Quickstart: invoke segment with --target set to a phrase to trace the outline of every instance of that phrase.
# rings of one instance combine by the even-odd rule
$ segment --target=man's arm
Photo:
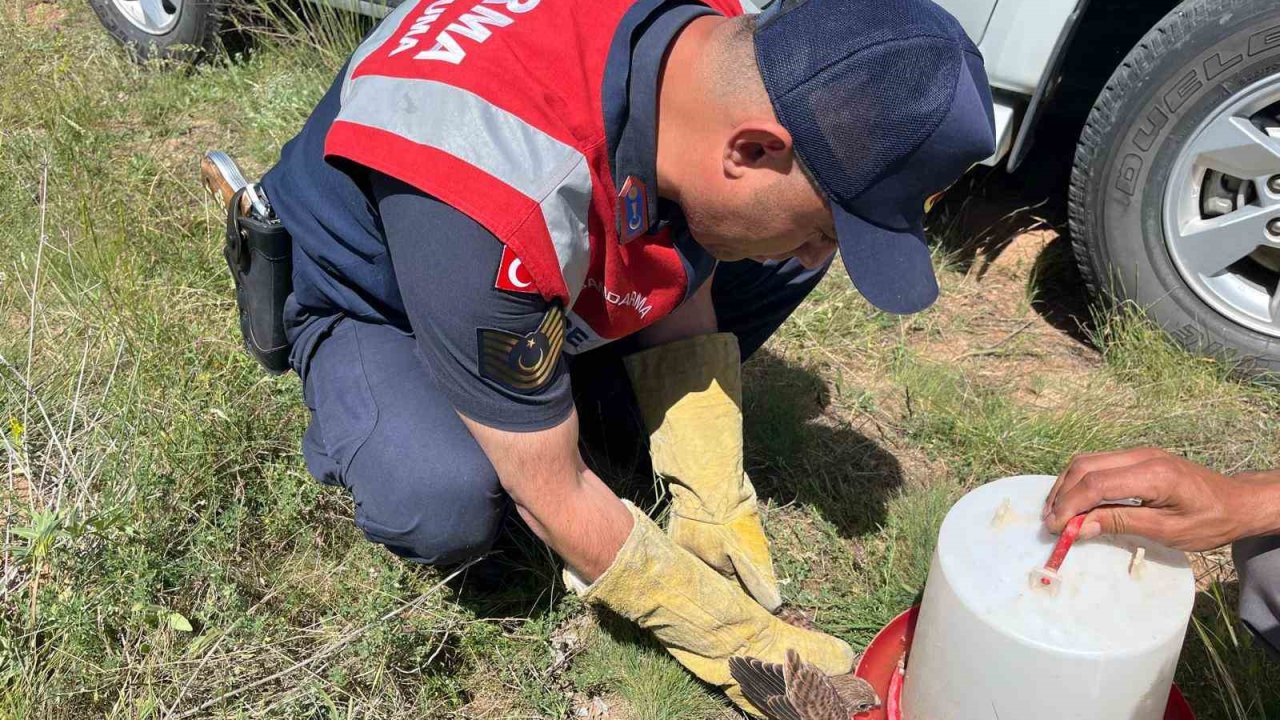
[[[495,467],[505,490],[513,498],[518,511],[532,530],[558,554],[582,581],[592,582],[608,567],[630,532],[633,518],[618,498],[583,461],[578,450],[578,419],[575,410],[565,421],[554,427],[531,433],[509,432],[488,427],[463,415],[463,420]],[[691,297],[671,314],[640,333],[637,341],[645,348],[717,331],[709,279]]]
[[[1224,475],[1159,449],[1145,448],[1076,456],[1057,481],[1046,500],[1043,521],[1052,532],[1060,532],[1070,518],[1085,511],[1089,514],[1081,530],[1082,539],[1104,534],[1135,534],[1187,551],[1208,550],[1248,537],[1280,534],[1280,470]],[[1143,499],[1142,507],[1112,506],[1104,503],[1130,497]]]
[[[535,294],[511,293],[494,288],[503,245],[477,222],[401,182],[375,174],[371,182],[387,237],[401,294],[424,360],[498,474],[500,482],[534,532],[552,547],[581,579],[591,581],[607,567],[631,530],[632,518],[625,506],[583,463],[577,448],[578,426],[564,362],[557,356],[545,360],[556,364],[526,378],[512,365],[491,366],[492,352],[486,352],[483,337],[524,336],[542,327],[560,311]]]
[[[578,422],[575,410],[560,425],[534,432],[513,432],[494,429],[462,416],[464,422],[496,469],[502,485],[531,529],[559,555],[582,580],[591,583],[608,567],[630,532],[633,520],[628,510],[600,478],[585,465],[578,451]]]

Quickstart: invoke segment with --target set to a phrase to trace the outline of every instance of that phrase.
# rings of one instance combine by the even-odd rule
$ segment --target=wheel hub
[[[1280,337],[1280,74],[1241,90],[1204,120],[1190,135],[1176,159],[1166,185],[1163,213],[1164,236],[1170,256],[1184,280],[1200,299],[1233,322],[1273,337]]]
[[[155,35],[162,35],[170,31],[178,21],[181,13],[183,0],[112,0],[115,6],[128,21],[142,31]]]

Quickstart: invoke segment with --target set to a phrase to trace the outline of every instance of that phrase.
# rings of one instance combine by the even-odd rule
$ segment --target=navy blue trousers
[[[433,564],[453,564],[483,553],[493,544],[510,504],[488,459],[463,424],[417,352],[414,335],[392,326],[341,318],[297,366],[311,418],[303,440],[303,453],[309,472],[321,482],[345,487],[354,498],[356,523],[368,539],[411,561]],[[793,260],[781,263],[722,262],[713,281],[712,296],[721,330],[737,334],[744,359],[760,347],[820,281],[827,268],[806,270]],[[643,432],[621,360],[628,344],[619,341],[573,359],[570,370],[584,435],[600,433],[604,425],[634,436]]]

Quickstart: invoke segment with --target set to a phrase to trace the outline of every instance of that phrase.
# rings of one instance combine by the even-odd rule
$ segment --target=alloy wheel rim
[[[183,0],[112,0],[115,6],[128,21],[139,29],[153,35],[163,35],[175,26],[181,14]]]
[[[1165,243],[1175,266],[1190,289],[1210,307],[1233,322],[1272,337],[1280,337],[1280,74],[1260,81],[1236,93],[1203,121],[1190,135],[1175,161],[1165,189],[1163,217]]]

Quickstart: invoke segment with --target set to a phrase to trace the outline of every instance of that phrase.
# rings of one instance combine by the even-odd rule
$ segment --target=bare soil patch
[[[60,29],[62,22],[70,15],[66,8],[55,2],[48,1],[30,4],[23,8],[22,17],[28,25],[56,30]]]
[[[1002,174],[993,174],[961,189],[931,216],[931,227],[963,276],[946,285],[935,312],[938,332],[921,347],[926,356],[948,364],[957,363],[983,380],[1004,388],[1017,401],[1048,409],[1058,408],[1101,367],[1101,358],[1087,343],[1089,314],[1082,284],[1077,276],[1067,237],[1059,189],[1052,186],[1028,187]]]

